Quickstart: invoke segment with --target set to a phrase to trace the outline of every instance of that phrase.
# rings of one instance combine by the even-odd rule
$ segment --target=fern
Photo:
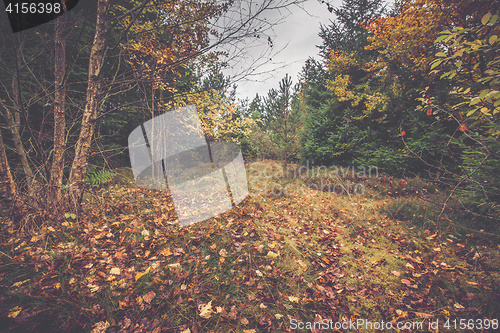
[[[116,173],[113,172],[105,169],[97,169],[97,167],[93,166],[89,166],[85,178],[86,185],[92,187],[99,187],[104,185],[108,183],[112,178],[116,176]]]

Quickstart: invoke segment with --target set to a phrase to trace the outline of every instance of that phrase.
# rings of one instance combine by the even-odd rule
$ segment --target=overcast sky
[[[259,72],[269,72],[265,74],[247,77],[248,81],[237,81],[237,98],[242,99],[248,97],[251,101],[257,93],[262,96],[267,95],[268,90],[272,88],[278,88],[279,81],[288,73],[291,77],[294,83],[298,82],[297,76],[308,57],[313,57],[319,60],[319,50],[315,45],[320,45],[322,41],[318,34],[320,30],[320,24],[329,25],[330,20],[334,20],[334,15],[328,11],[327,6],[321,3],[317,0],[308,0],[303,5],[303,9],[295,7],[290,8],[291,13],[282,24],[274,27],[273,50],[280,50],[284,48],[278,55],[272,57],[272,61],[270,61],[258,69]],[[258,57],[267,45],[263,45],[261,49],[252,49],[251,54]],[[341,5],[342,0],[330,0],[329,3],[337,7]],[[275,11],[266,15],[282,15]],[[226,75],[231,75],[231,69],[227,69]]]

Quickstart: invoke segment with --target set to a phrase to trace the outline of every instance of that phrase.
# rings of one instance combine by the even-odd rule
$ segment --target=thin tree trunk
[[[22,217],[22,205],[20,201],[17,196],[17,192],[8,161],[2,136],[1,129],[0,132],[0,200],[5,204],[6,208],[11,210],[11,215],[14,221],[14,222],[18,222]]]
[[[60,199],[64,162],[64,152],[66,147],[65,138],[66,134],[65,127],[65,98],[66,90],[64,82],[66,60],[65,55],[66,38],[64,31],[66,25],[67,15],[63,15],[57,19],[55,27],[55,67],[54,71],[55,75],[54,117],[54,145],[53,156],[50,173],[49,192],[48,200],[53,200],[56,206]]]
[[[106,13],[109,0],[99,0],[98,4],[96,29],[95,33],[89,61],[88,83],[86,101],[79,138],[75,150],[75,156],[71,167],[66,194],[66,201],[68,208],[72,210],[76,213],[80,213],[81,209],[81,202],[83,197],[84,185],[84,180],[91,142],[95,126],[95,122],[98,114],[99,96],[101,85],[101,80],[99,75],[102,65],[102,61],[105,49],[105,45],[107,29]]]
[[[21,121],[20,120],[20,115],[23,110],[23,104],[21,91],[20,78],[21,59],[24,46],[24,39],[20,33],[17,38],[19,43],[16,50],[16,64],[15,73],[12,80],[12,88],[14,104],[15,109],[14,114],[4,106],[5,116],[6,121],[9,128],[10,129],[16,150],[19,155],[24,172],[27,178],[27,184],[28,192],[32,199],[35,199],[35,190],[34,185],[35,181],[33,172],[29,164],[27,154],[22,143],[20,132]]]
[[[16,190],[15,186],[8,162],[1,131],[0,132],[0,197],[7,205],[11,205],[16,195]]]

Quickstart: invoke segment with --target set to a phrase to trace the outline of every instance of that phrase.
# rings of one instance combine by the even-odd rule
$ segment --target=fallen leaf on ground
[[[143,301],[149,304],[150,304],[153,299],[156,295],[156,293],[152,291],[149,292],[143,296]]]
[[[211,315],[213,312],[211,308],[211,302],[212,302],[211,300],[208,304],[204,305],[201,306],[200,313],[199,315],[203,318],[207,319],[211,317]]]
[[[110,274],[119,275],[120,275],[120,268],[116,267],[115,267],[110,270]]]
[[[15,307],[10,309],[8,314],[8,318],[16,318],[18,316],[22,309],[22,307],[17,306]]]
[[[90,332],[93,333],[105,333],[107,329],[110,325],[110,323],[106,321],[107,322],[102,321],[95,324],[94,329]]]
[[[149,273],[150,271],[150,267],[148,267],[144,272],[140,272],[136,274],[135,279],[136,281],[142,277],[143,276]]]
[[[271,251],[270,250],[267,254],[267,257],[274,258],[278,257],[280,255]]]

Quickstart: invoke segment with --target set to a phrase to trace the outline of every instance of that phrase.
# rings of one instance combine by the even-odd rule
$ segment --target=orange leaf
[[[463,132],[464,132],[468,129],[467,128],[465,124],[461,124],[459,127],[459,130]]]

